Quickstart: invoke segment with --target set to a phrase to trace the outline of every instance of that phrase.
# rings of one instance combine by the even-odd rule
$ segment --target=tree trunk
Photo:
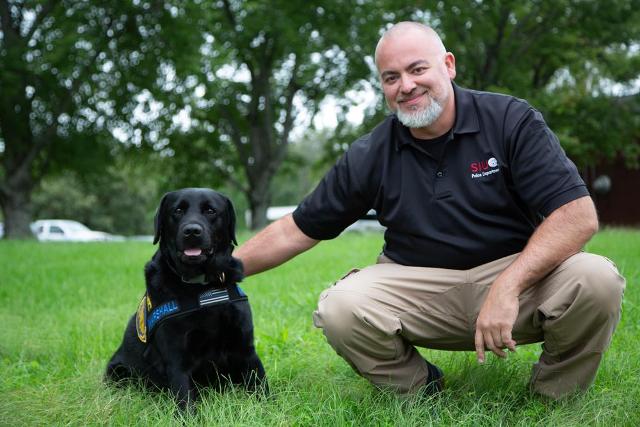
[[[259,230],[265,227],[268,223],[266,216],[266,212],[269,205],[268,201],[263,199],[261,200],[256,200],[250,196],[250,202],[251,222],[248,227],[253,231]]]
[[[4,219],[4,239],[30,239],[34,237],[31,231],[30,225],[33,219],[31,205],[31,194],[33,186],[28,183],[23,183],[17,188],[3,188],[0,198],[0,202]]]
[[[270,202],[270,191],[269,189],[272,176],[265,176],[267,173],[261,173],[258,182],[250,186],[247,196],[251,217],[249,228],[254,231],[264,228],[268,223],[266,216],[266,212]]]

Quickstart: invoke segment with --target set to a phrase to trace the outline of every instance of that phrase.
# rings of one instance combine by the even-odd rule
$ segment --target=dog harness
[[[197,296],[175,300],[171,300],[155,307],[146,292],[142,298],[137,309],[135,322],[138,337],[141,342],[146,343],[150,340],[154,330],[160,323],[170,318],[179,316],[209,307],[248,299],[247,295],[244,293],[240,287],[234,284],[225,288],[214,288],[206,290]]]

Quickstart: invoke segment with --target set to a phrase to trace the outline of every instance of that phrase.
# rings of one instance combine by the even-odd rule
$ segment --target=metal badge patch
[[[147,332],[146,321],[147,305],[151,306],[150,300],[148,301],[146,293],[145,294],[139,304],[136,314],[136,321],[135,319],[137,334],[141,342],[146,343],[147,341]]]

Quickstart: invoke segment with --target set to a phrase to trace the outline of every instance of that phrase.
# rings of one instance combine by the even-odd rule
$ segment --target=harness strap
[[[138,337],[141,342],[146,343],[149,341],[156,327],[165,320],[209,307],[249,299],[240,287],[235,284],[226,288],[218,289],[210,289],[201,293],[196,297],[185,298],[180,300],[171,300],[154,308],[150,299],[146,293],[142,298],[136,313],[136,328]]]

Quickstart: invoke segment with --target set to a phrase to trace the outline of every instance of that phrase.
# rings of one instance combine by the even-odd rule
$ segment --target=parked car
[[[0,237],[1,239],[4,235],[4,229],[3,224],[4,223],[0,222]]]
[[[124,240],[123,236],[117,236],[104,232],[91,230],[86,226],[79,222],[71,220],[51,219],[37,220],[31,224],[31,230],[39,241],[74,241],[79,242],[102,241],[115,241]]]
[[[361,218],[345,229],[345,231],[368,232],[370,231],[375,232],[380,232],[387,229],[378,222],[375,210],[371,209]],[[294,211],[297,206],[278,206],[274,207],[269,207],[266,212],[266,216],[269,221],[274,221]]]
[[[383,232],[387,229],[382,225],[378,222],[376,211],[371,209],[361,218],[346,228],[345,231],[368,232]]]

